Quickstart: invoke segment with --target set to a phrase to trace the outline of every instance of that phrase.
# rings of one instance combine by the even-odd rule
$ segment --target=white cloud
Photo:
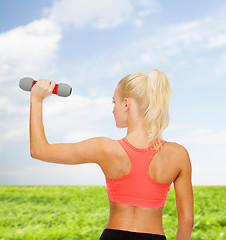
[[[185,130],[183,129],[187,130],[194,129],[196,128],[194,125],[190,124],[170,124],[168,128],[166,129],[169,130]]]
[[[96,97],[91,98],[74,94],[67,98],[61,98],[54,95],[44,100],[43,105],[43,120],[47,136],[55,136],[55,138],[59,137],[63,142],[74,141],[74,142],[81,141],[87,138],[96,137],[104,134],[96,131],[94,127],[95,122],[101,122],[102,119],[106,117],[113,117],[112,112],[112,107],[111,98],[106,98]],[[19,94],[16,92],[17,99],[6,98],[6,96],[2,96],[0,99],[0,112],[7,113],[1,120],[0,126],[2,130],[1,129],[0,147],[4,144],[21,141],[22,140],[28,140],[29,132],[29,99],[26,93],[20,93],[22,100],[26,94],[26,101],[22,101],[19,105],[16,101],[20,100]],[[1,100],[5,100],[2,103]],[[81,129],[85,129],[82,132]]]
[[[134,7],[130,0],[120,1],[115,1],[111,0],[107,1],[103,0],[87,1],[69,0],[55,1],[51,9],[45,10],[46,18],[34,21],[24,26],[20,26],[6,32],[0,34],[0,50],[1,54],[0,59],[0,81],[5,81],[25,76],[40,76],[40,72],[48,72],[49,75],[56,70],[54,59],[59,46],[59,42],[62,37],[62,25],[72,24],[76,27],[80,28],[90,24],[91,27],[101,29],[114,27],[134,17],[136,14]],[[151,1],[151,4],[146,1],[140,1],[135,4],[146,8],[142,11],[149,11],[152,7],[154,10],[155,1]],[[143,23],[142,16],[146,16],[141,14],[140,18],[135,18],[134,25],[141,27]],[[96,71],[100,71],[98,67]]]
[[[0,179],[1,185],[38,185],[54,185],[105,185],[104,175],[100,168],[97,164],[91,164],[69,165],[64,165],[48,163],[44,162],[40,162],[39,166],[31,167],[27,167],[19,169],[1,170],[0,173]],[[29,161],[38,161],[33,159],[29,159]]]
[[[161,10],[160,5],[159,7],[159,2],[155,0],[134,0],[132,1],[133,5],[140,7],[144,7],[139,11],[138,12],[138,16],[143,17],[151,14],[155,12],[160,12]]]
[[[226,164],[220,164],[215,162],[213,158],[212,160],[212,164],[204,164],[206,165],[202,164],[201,166],[198,166],[194,164],[192,168],[192,184],[195,185],[204,185],[208,186],[215,185],[226,185],[226,173],[225,175]]]
[[[74,95],[66,99],[61,99],[56,96],[55,99],[49,99],[48,103],[45,104],[43,108],[43,113],[45,121],[46,130],[50,136],[57,135],[62,136],[59,138],[63,141],[80,141],[88,137],[88,138],[100,136],[104,134],[94,129],[95,124],[98,123],[97,127],[104,123],[104,118],[113,118],[112,109],[112,104],[110,98],[106,98],[96,97],[90,98],[74,94]],[[54,125],[51,123],[54,122]]]
[[[222,145],[226,143],[226,131],[215,131],[214,128],[202,128],[198,125],[186,124],[170,124],[168,128],[164,131],[164,137],[166,133],[167,138],[169,135],[170,141],[174,142],[178,142],[183,145],[183,144],[192,146],[198,144],[199,146],[202,145],[206,146],[209,145],[213,144],[213,146],[218,146]]]
[[[215,34],[217,35],[215,36],[210,37],[209,41],[206,46],[208,48],[215,48],[215,47],[217,48],[225,45],[226,41],[226,33],[217,33],[219,34]]]
[[[0,35],[0,50],[1,54],[0,59],[0,81],[4,81],[13,79],[18,78],[18,76],[24,76],[31,74],[32,76],[40,74],[45,69],[51,68],[53,59],[54,59],[56,50],[58,49],[58,43],[61,38],[61,31],[59,27],[52,21],[48,19],[41,19],[30,23],[25,26],[20,26],[1,34]]]
[[[165,26],[160,29],[133,40],[128,44],[117,49],[110,49],[104,50],[97,56],[85,62],[77,63],[77,68],[81,72],[76,72],[80,79],[84,82],[96,76],[102,76],[104,80],[109,75],[113,78],[123,77],[124,73],[129,73],[133,71],[148,68],[148,71],[151,70],[151,66],[170,66],[170,72],[178,76],[178,69],[191,67],[191,57],[194,65],[202,65],[202,69],[198,69],[198,71],[188,71],[187,79],[182,83],[190,85],[195,84],[200,84],[200,82],[208,82],[217,80],[226,73],[225,62],[225,53],[219,54],[214,58],[210,55],[207,56],[208,61],[200,63],[200,58],[203,58],[203,54],[217,47],[222,47],[226,45],[226,40],[224,32],[226,32],[226,25],[224,23],[226,19],[226,15],[222,15],[217,13],[211,17],[208,17],[183,23]],[[134,24],[139,26],[143,23],[139,20],[134,20]],[[174,64],[171,64],[172,60]]]
[[[156,1],[152,0],[148,1],[144,0],[135,1],[127,0],[119,1],[121,0],[91,0],[93,1],[85,0],[82,1],[78,0],[61,0],[54,3],[52,7],[44,11],[45,15],[49,17],[54,21],[64,26],[71,24],[76,28],[82,28],[90,25],[92,28],[101,29],[113,28],[127,21],[132,19],[137,16],[141,19],[135,20],[134,24],[140,26],[142,18],[153,13],[154,12],[159,11],[159,7]],[[140,10],[138,12],[134,7],[139,6]]]
[[[107,0],[92,0],[94,1],[85,0],[81,1],[77,0],[60,0],[62,1],[55,2],[52,8],[45,11],[53,21],[63,25],[72,24],[76,28],[81,28],[87,25],[91,25],[92,28],[102,29],[115,27],[129,19],[132,11],[132,6],[129,0],[119,1],[111,0],[105,1]]]
[[[137,19],[133,21],[133,24],[138,27],[142,27],[143,25],[143,21],[141,19]]]
[[[189,134],[188,136],[176,138],[176,140],[174,141],[181,142],[181,144],[200,144],[204,145],[209,144],[217,144],[217,143],[221,144],[225,144],[226,142],[226,131],[214,132],[211,130],[201,129],[197,129]]]
[[[211,129],[207,129],[203,128],[205,129],[198,129],[191,132],[191,135],[195,136],[199,136],[212,133],[213,130]]]

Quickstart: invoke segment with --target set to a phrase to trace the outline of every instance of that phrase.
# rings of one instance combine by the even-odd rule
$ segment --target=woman
[[[132,73],[120,80],[115,90],[113,99],[114,105],[113,112],[118,129],[127,127],[127,135],[123,139],[115,140],[104,137],[91,138],[77,143],[68,143],[50,144],[46,141],[42,120],[42,100],[51,94],[56,82],[40,79],[31,90],[30,127],[30,151],[32,157],[43,161],[61,164],[72,164],[97,163],[101,168],[105,176],[110,206],[110,214],[108,222],[99,240],[127,239],[152,240],[156,239],[162,240],[166,239],[162,224],[162,217],[163,209],[171,183],[174,183],[178,217],[178,228],[175,240],[188,240],[191,236],[193,225],[193,193],[191,179],[191,164],[188,152],[182,145],[176,143],[163,140],[162,133],[169,123],[169,105],[171,94],[170,83],[166,74],[162,71],[155,69],[148,74],[141,72]]]

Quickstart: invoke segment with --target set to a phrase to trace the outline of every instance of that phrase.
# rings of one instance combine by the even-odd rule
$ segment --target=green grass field
[[[62,239],[91,240],[98,240],[108,221],[109,209],[109,205],[105,186],[0,186],[0,240],[6,240],[10,239],[17,240],[58,240]],[[194,225],[191,240],[217,240],[226,239],[226,186],[193,186],[194,196],[194,206],[195,212]],[[175,239],[177,228],[177,215],[174,188],[171,186],[164,209],[163,216],[163,225],[166,236],[168,240]]]

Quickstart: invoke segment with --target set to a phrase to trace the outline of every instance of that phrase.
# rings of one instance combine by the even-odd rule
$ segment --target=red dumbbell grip
[[[57,94],[59,84],[56,84],[54,88],[52,93],[55,94]],[[38,81],[33,80],[32,86],[33,88],[34,84]]]

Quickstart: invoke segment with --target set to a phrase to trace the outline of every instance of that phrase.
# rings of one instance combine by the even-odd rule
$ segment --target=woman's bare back
[[[106,228],[117,229],[138,232],[142,232],[165,235],[162,224],[162,220],[163,208],[149,208],[120,204],[109,201],[110,203],[110,216]],[[154,157],[149,166],[149,176],[155,181],[161,184],[168,184],[173,182],[177,177],[182,167],[177,153],[182,146],[176,143],[170,142],[165,142],[165,143]],[[119,178],[128,174],[131,168],[131,162],[127,154],[118,141],[109,139],[107,145],[107,152],[105,161],[103,161],[100,167],[107,178],[112,179]],[[140,142],[136,144],[135,141],[127,139],[134,147],[141,149],[147,148],[147,144]]]

